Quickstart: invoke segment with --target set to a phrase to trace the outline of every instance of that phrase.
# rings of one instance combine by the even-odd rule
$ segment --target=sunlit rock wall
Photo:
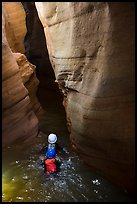
[[[42,110],[39,102],[36,96],[37,89],[39,82],[36,75],[36,68],[38,69],[40,68],[33,65],[27,60],[27,55],[26,57],[23,53],[27,54],[26,53],[25,46],[24,47],[25,41],[27,34],[26,19],[26,15],[25,11],[21,2],[3,2],[2,5],[2,11],[4,23],[4,30],[9,46],[14,54],[14,55],[19,66],[19,68],[22,78],[24,84],[27,89],[28,89],[31,102],[34,111],[37,115]]]
[[[40,112],[41,108],[41,106],[36,96],[37,91],[39,83],[39,81],[36,76],[36,66],[35,66],[29,62],[24,54],[18,53],[13,53],[16,59],[17,65],[18,63],[20,73],[22,80],[23,83],[27,89],[29,93],[29,95],[33,109],[36,114]]]
[[[18,64],[17,65],[16,59],[12,51],[9,46],[9,42],[6,37],[6,19],[4,15],[2,17],[2,142],[3,146],[5,146],[9,145],[17,140],[21,142],[23,141],[27,141],[36,136],[37,136],[38,132],[38,121],[36,116],[33,111],[31,102],[30,101],[30,97],[28,91],[25,87],[22,79]]]
[[[29,139],[37,135],[38,131],[38,121],[32,109],[27,89],[23,86],[22,79],[20,75],[19,68],[16,62],[16,60],[7,43],[6,43],[3,38],[2,47],[2,141],[4,146],[8,145],[17,139],[22,141],[26,139]]]
[[[66,110],[69,129],[70,131],[70,138],[75,149],[90,166],[109,178],[116,183],[133,192],[134,186],[134,141],[135,137],[134,126],[134,72],[135,68],[134,59],[135,55],[134,50],[134,3],[127,2],[123,3],[113,2],[60,2],[35,2],[41,22],[43,23],[50,58],[58,83],[64,94],[64,105]]]
[[[25,12],[21,3],[22,2],[2,2],[2,11],[5,19],[5,31],[7,39],[7,40],[12,51],[15,52],[25,53],[24,43],[24,39],[27,31],[26,28],[26,17]]]

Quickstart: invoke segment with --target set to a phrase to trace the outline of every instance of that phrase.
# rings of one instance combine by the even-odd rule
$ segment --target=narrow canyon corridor
[[[2,165],[3,169],[2,184],[2,198],[3,202],[49,202],[119,202],[130,202],[134,201],[134,198],[110,182],[105,178],[96,173],[87,166],[83,162],[79,157],[73,150],[70,143],[69,138],[69,134],[66,127],[65,115],[64,106],[61,107],[61,98],[51,90],[45,90],[48,94],[44,94],[45,89],[39,87],[38,92],[38,98],[41,103],[43,108],[45,109],[45,113],[41,115],[39,119],[40,123],[40,128],[43,132],[34,140],[24,145],[20,145],[20,142],[8,147],[9,150],[3,151],[3,160]],[[58,157],[59,156],[62,162],[61,170],[57,174],[55,177],[50,177],[43,173],[43,170],[40,165],[39,155],[39,151],[47,140],[47,134],[52,131],[56,133],[59,137],[59,144],[66,149],[66,153],[59,153]]]
[[[2,202],[135,202],[135,197],[135,48],[135,6],[133,2],[9,2],[2,2]],[[66,151],[57,153],[61,163],[60,169],[55,176],[48,176],[40,165],[41,149],[47,142],[49,133],[55,133],[58,137],[58,142]]]

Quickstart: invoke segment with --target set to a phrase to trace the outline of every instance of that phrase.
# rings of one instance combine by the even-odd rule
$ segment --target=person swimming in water
[[[59,160],[57,159],[56,158],[56,151],[54,149],[50,148],[46,153],[46,157],[45,159],[41,161],[41,165],[42,165],[44,169],[44,173],[48,173],[46,174],[49,175],[54,174],[58,172],[61,164]]]

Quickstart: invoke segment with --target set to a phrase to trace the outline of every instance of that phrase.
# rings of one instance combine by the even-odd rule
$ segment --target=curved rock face
[[[23,84],[21,76],[21,73],[15,57],[9,46],[9,41],[7,41],[6,34],[5,35],[6,29],[6,21],[3,16],[2,27],[2,80],[2,140],[3,146],[6,146],[12,143],[16,140],[25,141],[30,139],[34,137],[38,134],[38,121],[33,111],[29,96],[28,91]]]
[[[5,31],[7,39],[7,40],[12,51],[12,52],[16,52],[25,53],[24,43],[24,39],[27,31],[26,28],[26,24],[25,19],[26,17],[25,12],[21,3],[22,2],[2,2],[2,12],[5,19]]]
[[[42,24],[38,16],[38,14],[35,6],[35,2],[22,2],[23,7],[25,12],[26,17],[26,21],[27,31],[24,41],[25,47],[25,56],[26,54],[28,61],[35,65],[36,65],[37,69],[36,68],[37,77],[41,79],[41,75],[42,77],[44,74],[45,79],[44,79],[48,86],[48,83],[51,84],[50,82],[53,81],[55,81],[55,75],[50,62],[48,53],[44,31]]]
[[[14,54],[15,57],[18,65],[19,65],[19,69],[22,79],[23,83],[27,89],[28,89],[31,102],[33,109],[36,114],[41,110],[40,104],[36,96],[37,88],[39,82],[36,76],[36,66],[35,66],[28,61],[25,55],[20,53],[26,53],[24,46],[25,37],[27,36],[26,19],[26,14],[24,10],[23,6],[21,2],[4,2],[2,3],[3,9],[2,7],[3,27],[4,33],[6,34],[6,38],[8,42],[10,48]]]
[[[39,16],[44,27],[47,44],[50,57],[58,83],[64,94],[64,104],[66,111],[71,140],[74,147],[84,160],[88,164],[99,172],[111,179],[111,180],[129,190],[133,191],[134,187],[134,144],[135,133],[134,130],[134,71],[135,67],[134,52],[134,3],[123,3],[75,2],[49,2],[35,2]]]
[[[4,146],[5,146],[11,143],[17,139],[19,139],[23,140],[31,138],[37,135],[38,131],[38,121],[32,109],[32,107],[30,103],[30,100],[27,89],[24,86],[19,72],[19,68],[16,62],[16,60],[13,54],[8,46],[5,42],[3,42],[2,46],[2,114],[2,135],[3,133],[2,140]]]
[[[37,91],[38,87],[39,81],[36,76],[36,66],[35,66],[29,62],[24,54],[18,53],[13,53],[16,59],[16,61],[19,67],[19,70],[21,75],[22,81],[25,86],[27,89],[28,90],[30,99],[32,106],[33,109],[36,114],[42,110],[41,107],[41,106],[36,96]]]

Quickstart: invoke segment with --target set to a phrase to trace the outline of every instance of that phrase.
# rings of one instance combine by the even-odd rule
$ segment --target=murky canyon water
[[[13,146],[9,146],[7,151],[3,150],[2,159],[2,201],[15,202],[84,202],[128,202],[133,201],[133,198],[130,198],[126,193],[121,191],[118,187],[110,183],[109,181],[97,174],[86,166],[73,151],[70,144],[69,139],[69,135],[66,127],[65,120],[65,115],[63,107],[58,102],[58,97],[51,93],[45,90],[41,90],[38,95],[43,107],[45,109],[45,113],[40,116],[40,127],[44,134],[40,134],[37,138],[30,142],[26,144],[17,144]],[[54,176],[47,176],[40,165],[40,161],[39,157],[40,155],[39,151],[47,141],[47,135],[52,132],[55,133],[59,136],[58,141],[59,144],[66,149],[66,152],[62,152],[58,153],[58,157],[62,160],[61,170]]]

